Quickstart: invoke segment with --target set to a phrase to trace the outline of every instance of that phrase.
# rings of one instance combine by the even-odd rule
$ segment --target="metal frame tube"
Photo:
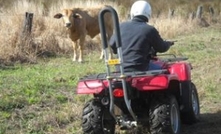
[[[117,13],[114,8],[113,8],[109,6],[106,7],[100,11],[99,16],[99,26],[101,34],[103,47],[103,50],[105,54],[105,61],[107,73],[107,79],[109,83],[110,104],[110,106],[109,110],[111,114],[115,119],[116,121],[116,117],[114,111],[114,99],[112,91],[112,86],[111,79],[112,81],[111,75],[110,68],[108,64],[108,55],[107,51],[108,45],[106,34],[106,32],[104,20],[104,14],[108,12],[110,12],[112,16],[112,20],[114,24],[114,32],[116,36],[116,42],[117,52],[118,58],[120,62],[120,78],[122,82],[124,94],[124,99],[128,110],[135,121],[137,121],[137,119],[131,107],[130,101],[128,97],[127,87],[126,84],[126,80],[127,76],[124,74],[124,70],[122,64],[123,62],[121,44],[121,36],[120,32],[118,16]]]

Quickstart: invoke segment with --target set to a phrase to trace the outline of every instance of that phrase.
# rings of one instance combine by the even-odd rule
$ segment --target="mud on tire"
[[[85,105],[83,109],[82,120],[82,127],[84,134],[114,134],[115,130],[115,122],[112,116],[109,114],[108,109],[103,108],[105,107],[97,100],[93,99],[89,101],[85,104]]]
[[[172,95],[167,95],[161,94],[163,95],[159,95],[155,96],[151,102],[150,108],[149,110],[149,114],[150,120],[149,118],[150,132],[152,134],[179,134],[180,132],[180,125],[181,127],[180,116],[179,107],[176,98]]]

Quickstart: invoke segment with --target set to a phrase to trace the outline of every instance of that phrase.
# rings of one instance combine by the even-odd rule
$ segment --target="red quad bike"
[[[159,55],[152,60],[162,66],[161,70],[148,71],[142,72],[125,72],[122,66],[123,61],[122,57],[121,42],[118,17],[116,12],[112,7],[108,7],[101,10],[99,16],[99,23],[102,39],[103,49],[105,56],[106,73],[102,73],[93,75],[86,76],[80,79],[77,86],[76,94],[92,94],[93,98],[86,103],[83,109],[82,118],[82,129],[85,134],[115,134],[115,128],[119,128],[128,131],[136,130],[135,133],[148,134],[146,133],[157,134],[179,134],[181,131],[181,123],[192,124],[198,121],[200,112],[198,94],[195,86],[191,80],[191,67],[190,63],[186,62],[187,58],[179,58],[173,55],[169,56],[169,58],[159,58]],[[104,20],[104,14],[111,13],[112,15],[117,42],[117,59],[108,59],[108,49]],[[115,67],[111,68],[112,65],[117,65],[121,68],[119,72],[110,71]]]

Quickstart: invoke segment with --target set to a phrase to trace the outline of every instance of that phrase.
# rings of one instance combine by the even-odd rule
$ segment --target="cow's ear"
[[[74,13],[73,16],[75,18],[82,18],[80,14],[76,13]]]
[[[54,18],[60,19],[63,15],[60,13],[56,13],[58,14],[54,15]]]

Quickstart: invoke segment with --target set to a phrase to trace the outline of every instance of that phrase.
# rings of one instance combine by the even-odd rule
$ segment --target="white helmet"
[[[148,21],[150,19],[151,15],[151,8],[150,4],[146,1],[142,0],[139,0],[137,1],[132,5],[130,13],[131,19],[136,16],[142,15],[146,17],[147,17]]]

